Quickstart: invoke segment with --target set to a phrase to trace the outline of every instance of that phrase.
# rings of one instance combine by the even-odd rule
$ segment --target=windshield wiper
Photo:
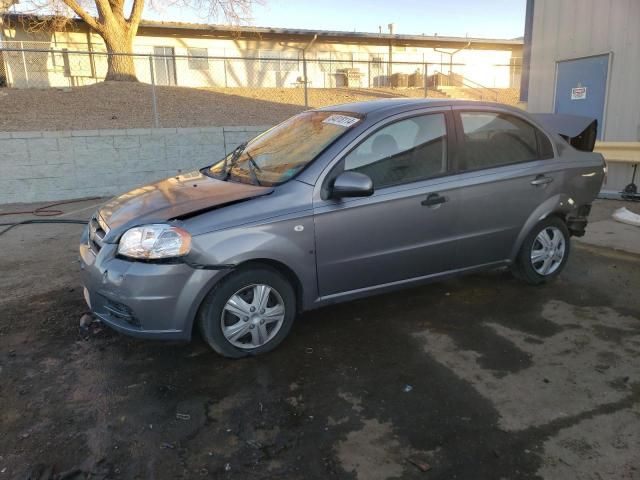
[[[257,163],[249,152],[250,151],[245,152],[248,158],[249,162],[249,169],[255,182],[258,186],[262,186],[261,182],[260,182],[256,173],[256,170],[260,172],[261,169]]]
[[[232,171],[240,157],[246,147],[248,142],[244,142],[237,147],[234,151],[229,162],[227,162],[228,156],[225,159],[223,169],[224,173],[223,180],[226,181],[230,176]]]

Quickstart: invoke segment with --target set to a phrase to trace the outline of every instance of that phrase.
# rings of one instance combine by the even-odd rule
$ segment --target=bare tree
[[[59,28],[73,19],[69,16],[70,10],[81,19],[104,40],[109,57],[106,80],[125,81],[137,81],[133,57],[129,55],[118,55],[118,53],[133,53],[133,40],[137,33],[145,6],[145,0],[133,0],[129,2],[122,0],[30,0],[26,9],[35,12],[45,12],[54,14],[38,28]],[[192,8],[201,16],[212,18],[223,18],[230,23],[236,24],[249,18],[252,6],[262,0],[155,0],[153,7],[168,6],[182,8]]]

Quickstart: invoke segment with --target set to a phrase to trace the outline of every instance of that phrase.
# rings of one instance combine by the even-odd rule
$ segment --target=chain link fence
[[[271,52],[255,51],[240,55],[209,55],[206,48],[180,49],[187,54],[176,54],[174,47],[148,47],[146,51],[129,54],[111,54],[97,48],[86,51],[86,45],[68,44],[45,48],[42,42],[22,42],[4,41],[0,46],[0,87],[21,89],[28,88],[64,88],[85,86],[105,81],[110,56],[121,55],[131,57],[138,81],[151,85],[149,102],[153,105],[154,127],[162,124],[158,117],[156,91],[158,87],[184,87],[209,90],[269,101],[312,107],[343,102],[346,90],[358,100],[388,97],[450,97],[517,103],[521,67],[515,65],[500,65],[441,63],[407,60],[389,60],[386,54],[364,54],[333,52],[307,52],[305,56],[298,49]]]

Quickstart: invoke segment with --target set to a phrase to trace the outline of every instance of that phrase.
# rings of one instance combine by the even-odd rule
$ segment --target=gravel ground
[[[79,328],[79,319],[86,310],[79,285],[76,245],[81,226],[21,226],[0,237],[0,248],[11,255],[0,255],[0,478],[128,479],[132,478],[301,479],[555,479],[632,480],[640,478],[640,296],[640,256],[575,242],[566,269],[555,283],[538,287],[525,286],[503,271],[478,274],[304,313],[296,322],[290,337],[276,351],[262,357],[230,362],[210,352],[198,337],[188,346],[126,339],[96,323]],[[87,217],[96,205],[90,202],[65,206],[68,218]],[[613,204],[599,201],[595,215],[605,219]]]
[[[63,89],[0,89],[0,131],[65,130],[125,128],[148,128],[153,126],[153,113],[151,87],[147,84],[123,82],[106,82],[95,85]],[[178,87],[156,87],[159,118],[161,127],[189,127],[275,124],[304,109],[304,91],[300,88],[253,89],[249,88],[201,89]],[[424,93],[421,89],[339,89],[309,89],[309,105],[313,107],[390,97],[423,97]],[[431,97],[444,97],[438,92],[429,91]]]

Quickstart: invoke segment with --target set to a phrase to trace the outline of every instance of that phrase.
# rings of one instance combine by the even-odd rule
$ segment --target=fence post
[[[391,80],[391,76],[392,66],[390,61],[388,61],[387,64],[386,72],[385,87],[390,88],[392,85]]]
[[[22,41],[20,42],[21,54],[23,63],[23,67],[24,75],[26,83],[26,87],[29,88],[29,78],[28,71],[26,63],[26,58],[25,56],[24,45]]]
[[[151,81],[152,101],[153,112],[154,128],[159,128],[159,121],[157,107],[157,103],[155,85],[155,74],[153,60],[153,56],[149,54],[149,61]]]
[[[305,108],[308,108],[308,88],[307,67],[307,63],[306,58],[305,51],[303,48],[302,52],[303,70],[304,92],[304,98]]]
[[[423,71],[424,91],[424,98],[427,98],[428,94],[428,86],[427,71],[428,71],[427,67],[427,63],[424,63],[423,67]]]
[[[371,60],[369,60],[368,63],[368,70],[367,74],[368,82],[368,88],[371,88]]]
[[[313,38],[302,48],[298,47],[292,47],[302,52],[303,72],[304,90],[304,94],[305,108],[308,108],[308,84],[307,71],[306,52],[313,44],[317,39],[318,35],[314,34]]]

